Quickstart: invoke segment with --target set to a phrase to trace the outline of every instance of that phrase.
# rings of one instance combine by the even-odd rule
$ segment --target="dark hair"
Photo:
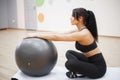
[[[98,34],[96,22],[95,16],[93,12],[89,10],[87,10],[83,8],[77,8],[73,9],[73,11],[72,16],[78,20],[81,15],[83,17],[83,21],[88,30],[90,31],[96,41],[98,41]]]

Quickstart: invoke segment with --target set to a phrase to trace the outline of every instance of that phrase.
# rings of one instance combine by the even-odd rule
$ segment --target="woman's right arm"
[[[37,32],[38,33],[34,32],[36,33],[31,33],[27,34],[25,38],[30,37],[34,37],[46,39],[56,41],[81,41],[85,36],[86,35],[82,32],[76,31],[77,32],[67,33],[52,33],[46,34],[48,33],[44,34]]]
[[[78,31],[77,29],[72,29],[74,30],[70,30],[65,32],[58,32],[52,31],[42,30],[38,30],[37,32],[45,34],[49,34],[50,32],[50,34],[53,33],[51,34],[57,33],[61,33],[68,34]]]

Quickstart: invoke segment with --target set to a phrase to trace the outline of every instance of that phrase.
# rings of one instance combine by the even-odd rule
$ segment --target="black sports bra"
[[[76,49],[77,49],[83,52],[88,52],[96,48],[97,46],[96,41],[95,43],[95,39],[94,42],[92,44],[88,45],[82,45],[76,41],[75,45]]]

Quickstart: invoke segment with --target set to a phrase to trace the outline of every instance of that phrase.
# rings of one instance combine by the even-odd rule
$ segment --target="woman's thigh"
[[[66,53],[66,58],[68,59],[75,58],[75,56],[78,60],[84,61],[88,62],[88,58],[83,54],[76,51],[70,50],[69,49]],[[70,57],[70,56],[74,56],[74,57]]]

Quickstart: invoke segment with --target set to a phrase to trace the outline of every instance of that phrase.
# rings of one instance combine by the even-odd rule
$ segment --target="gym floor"
[[[15,62],[15,50],[16,46],[22,39],[25,33],[26,34],[28,32],[34,32],[34,31],[18,30],[12,29],[8,29],[6,30],[1,30],[0,33],[0,80],[10,80],[10,79],[18,70],[18,69]],[[98,45],[101,50],[102,51],[104,56],[107,63],[107,66],[110,67],[120,67],[120,53],[119,55],[120,51],[120,36],[119,38],[117,37],[111,37],[99,36],[99,45]],[[58,60],[56,65],[59,66],[64,66],[65,60],[66,62],[65,54],[66,50],[70,49],[75,50],[77,50],[74,47],[74,42],[62,42],[58,41],[60,42],[54,42],[56,47],[58,51]]]

